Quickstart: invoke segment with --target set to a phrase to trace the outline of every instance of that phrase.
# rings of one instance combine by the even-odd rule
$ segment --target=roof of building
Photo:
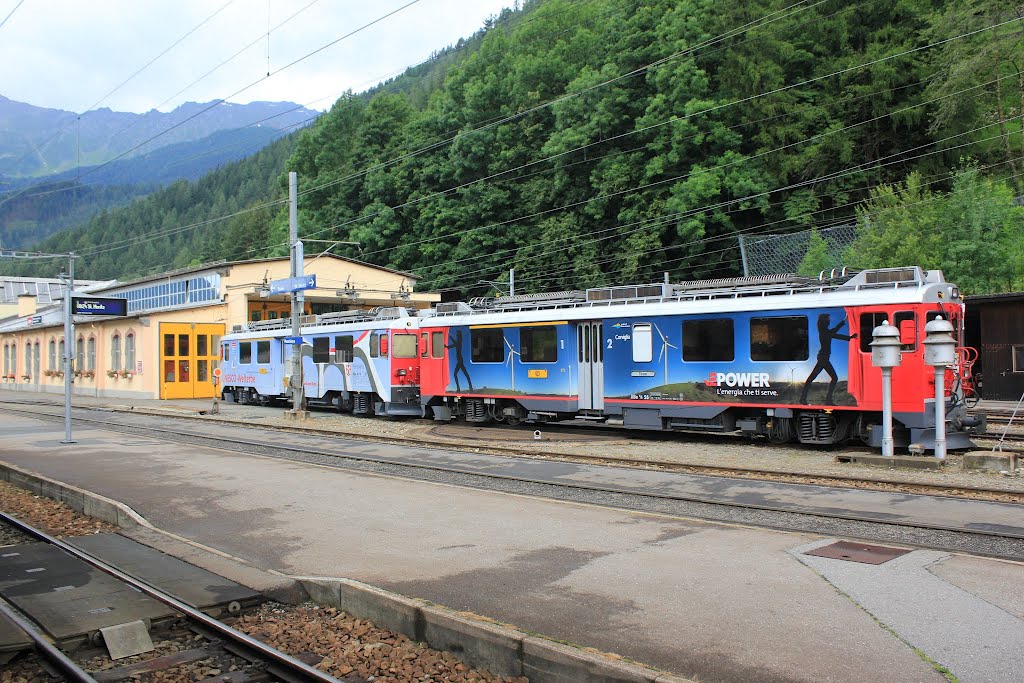
[[[67,286],[59,279],[4,276],[0,278],[0,304],[12,304],[17,303],[18,297],[27,295],[37,297],[37,305],[45,305],[54,303],[62,299]],[[88,291],[112,285],[116,280],[103,281],[87,280],[75,280],[76,288]]]
[[[235,261],[222,260],[153,275],[122,282],[116,282],[103,289],[112,289],[165,279],[198,272],[243,265],[262,263],[278,262],[287,259],[287,257],[270,257],[266,258]],[[409,279],[412,285],[419,279],[413,274],[332,254],[323,254],[318,258],[329,258],[344,262],[351,263],[391,273]]]
[[[973,295],[964,297],[965,304],[988,303],[995,303],[1000,302],[1007,303],[1011,303],[1015,301],[1024,301],[1024,292],[1010,292],[1006,293],[981,295]]]

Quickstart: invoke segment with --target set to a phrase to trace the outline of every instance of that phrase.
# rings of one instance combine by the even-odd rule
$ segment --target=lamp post
[[[951,323],[940,315],[925,325],[926,337],[924,341],[924,362],[928,365],[933,366],[935,371],[935,439],[934,452],[935,458],[941,461],[946,457],[945,402],[945,367],[955,364],[956,342],[952,335],[954,329]]]
[[[894,453],[892,418],[892,369],[899,366],[901,361],[901,345],[897,328],[891,325],[887,320],[883,320],[882,324],[874,328],[872,332],[873,341],[869,344],[872,348],[872,364],[882,370],[882,398],[883,422],[882,455],[886,457],[892,457]]]

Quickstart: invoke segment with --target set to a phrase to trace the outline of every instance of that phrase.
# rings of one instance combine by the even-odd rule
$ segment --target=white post
[[[892,367],[882,367],[882,396],[883,422],[882,455],[888,457],[894,456],[894,446],[892,416],[892,393],[891,389],[892,379]]]
[[[935,367],[935,437],[934,454],[935,458],[941,461],[945,460],[947,451],[946,446],[945,415],[945,391],[944,387],[945,373],[945,367]]]
[[[510,297],[515,295],[515,271],[512,267],[509,272],[509,295]]]

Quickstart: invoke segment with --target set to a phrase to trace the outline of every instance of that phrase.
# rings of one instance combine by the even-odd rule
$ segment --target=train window
[[[433,332],[431,338],[431,354],[432,358],[442,358],[444,354],[445,343],[444,342],[444,332]]]
[[[313,363],[326,363],[330,362],[330,337],[317,337],[313,339]]]
[[[340,363],[353,362],[353,337],[348,335],[335,337],[336,361]]]
[[[735,357],[734,324],[732,319],[710,319],[708,320],[690,320],[682,322],[683,352],[683,360],[690,362],[723,361],[733,361]]]
[[[954,337],[957,341],[958,345],[963,345],[961,338],[962,331],[958,318],[958,310],[941,311],[930,311],[926,313],[925,325],[935,319],[940,315],[951,323],[954,329],[953,333]]]
[[[471,343],[471,358],[473,363],[499,363],[505,361],[505,342],[502,328],[486,328],[484,329],[471,329],[470,333]]]
[[[548,363],[557,361],[557,329],[553,326],[542,326],[538,327],[525,327],[520,329],[520,352],[522,361],[530,363]]]
[[[270,364],[270,341],[256,341],[257,349],[257,364]]]
[[[239,345],[239,364],[252,364],[252,342],[241,342]]]
[[[652,325],[648,323],[639,323],[632,326],[632,358],[634,362],[650,362],[653,358]]]
[[[380,353],[379,346],[380,339],[379,335],[371,333],[369,338],[370,354],[370,358],[375,358],[379,357]]]
[[[1024,373],[1024,345],[1011,345],[1012,357],[1012,372],[1017,373]]]
[[[417,334],[395,333],[392,340],[393,346],[393,356],[396,358],[416,358],[417,354]]]
[[[858,335],[860,351],[864,353],[871,353],[872,331],[884,321],[888,321],[894,326],[902,330],[901,324],[910,321],[914,323],[915,334],[913,343],[906,343],[901,346],[901,351],[914,351],[916,347],[916,317],[913,311],[901,311],[894,314],[887,312],[872,312],[862,313],[860,317]]]
[[[809,356],[808,331],[808,320],[806,316],[782,316],[766,318],[752,318],[750,322],[750,347],[751,359],[755,361],[784,361],[807,360]]]
[[[225,343],[222,348],[222,358],[225,363],[230,362],[230,345],[227,343]]]
[[[894,324],[900,332],[900,337],[903,342],[901,350],[905,352],[910,352],[916,350],[917,344],[917,336],[916,317],[914,313],[909,311],[902,311],[896,313],[894,317]]]
[[[582,363],[584,360],[584,342],[583,325],[577,326],[577,340],[578,358],[578,362]]]

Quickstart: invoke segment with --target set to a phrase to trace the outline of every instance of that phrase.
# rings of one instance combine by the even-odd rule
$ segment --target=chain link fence
[[[776,235],[740,236],[740,246],[743,253],[744,274],[748,276],[761,276],[791,273],[798,273],[811,245],[813,235],[816,231],[824,243],[827,259],[813,259],[819,270],[843,267],[843,256],[856,237],[856,224],[851,223],[823,229],[814,229],[793,233]]]

